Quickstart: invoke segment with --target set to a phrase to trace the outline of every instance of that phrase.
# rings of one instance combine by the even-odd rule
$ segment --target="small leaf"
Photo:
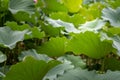
[[[27,24],[19,25],[15,22],[6,22],[5,25],[9,27],[13,30],[24,31],[22,30],[28,29],[31,27]]]
[[[84,24],[82,24],[79,28],[80,30],[84,32],[85,31],[93,31],[98,32],[98,30],[102,29],[102,28],[105,24],[105,22],[104,21],[99,19],[95,19],[95,20],[87,22]]]
[[[34,27],[29,29],[31,30],[25,35],[25,39],[31,39],[35,38],[42,39],[44,36],[45,38],[45,33],[44,32],[40,32],[39,28],[38,27]]]
[[[42,54],[39,54],[35,51],[37,50],[32,49],[27,51],[22,51],[22,52],[19,56],[18,58],[20,62],[21,61],[26,57],[29,56],[31,56],[38,60],[43,60],[47,62],[53,59],[51,59],[51,58],[46,55]]]
[[[0,63],[1,63],[7,60],[7,56],[0,51]]]
[[[115,36],[111,39],[113,40],[113,44],[114,48],[118,49],[117,50],[117,53],[120,57],[120,37],[119,36]]]
[[[7,73],[5,78],[3,79],[6,80],[42,80],[46,73],[52,68],[59,64],[61,62],[55,61],[51,61],[47,63],[46,62],[41,60],[37,60],[29,56],[27,57],[26,57],[24,61],[16,64],[17,65],[13,65],[8,73]]]

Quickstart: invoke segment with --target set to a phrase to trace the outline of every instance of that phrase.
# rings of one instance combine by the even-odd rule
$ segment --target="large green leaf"
[[[38,60],[43,60],[47,62],[53,59],[51,59],[51,58],[44,54],[39,54],[35,51],[37,50],[31,49],[30,50],[24,51],[22,51],[18,58],[20,62],[21,61],[26,57],[29,56],[31,56]]]
[[[24,35],[27,31],[28,30],[20,31],[13,31],[8,27],[1,27],[0,30],[0,44],[4,46],[5,47],[9,47],[7,48],[13,49],[15,46],[17,42],[22,41],[23,41],[24,37]]]
[[[101,41],[99,35],[100,34],[94,34],[96,33],[92,32],[87,31],[87,32],[77,34],[73,34],[73,36],[69,42],[68,41],[67,47],[67,51],[73,51],[74,53],[79,55],[80,54],[84,54],[90,57],[97,59],[103,57],[108,54],[113,50],[112,43],[111,42],[107,40]]]
[[[59,56],[64,55],[65,51],[66,38],[64,37],[61,38],[59,37],[55,38],[50,38],[50,40],[49,41],[44,43],[39,47],[37,49],[38,53],[50,55],[49,56],[55,57]]]
[[[5,78],[3,79],[6,80],[42,80],[46,73],[52,68],[59,64],[61,62],[55,61],[51,61],[47,63],[46,62],[41,60],[37,60],[31,57],[26,57],[24,61],[16,64],[17,65],[13,65],[8,73],[7,73]]]
[[[7,60],[7,56],[0,51],[0,63],[1,63]]]
[[[47,22],[48,20],[48,23],[52,25],[54,27],[64,27],[65,29],[65,31],[70,32],[78,33],[81,32],[77,29],[75,27],[72,23],[65,22],[58,19],[59,20],[54,20],[50,18],[46,17],[47,18],[45,18]]]
[[[34,1],[32,0],[10,0],[9,6],[9,10],[14,14],[18,12],[18,11],[22,11],[30,13],[30,14],[34,12]]]
[[[104,20],[108,20],[112,26],[119,27],[120,27],[120,15],[119,17],[120,13],[120,7],[116,8],[118,9],[107,8],[103,9],[102,14],[103,14],[102,17]]]
[[[95,20],[89,22],[85,22],[87,23],[81,25],[79,28],[80,30],[84,32],[85,31],[93,31],[98,32],[98,30],[102,29],[102,28],[105,24],[105,22],[104,21],[99,19],[95,19]]]

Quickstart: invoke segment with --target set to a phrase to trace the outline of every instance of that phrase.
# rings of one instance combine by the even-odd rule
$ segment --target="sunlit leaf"
[[[78,33],[81,32],[77,29],[75,27],[72,23],[65,22],[60,20],[54,20],[50,18],[47,18],[46,16],[46,22],[47,20],[49,24],[53,25],[53,27],[64,27],[67,32],[71,32]]]
[[[24,61],[16,64],[17,65],[13,65],[8,73],[7,73],[5,78],[3,79],[6,80],[42,80],[45,74],[52,68],[59,64],[61,62],[55,61],[51,61],[47,63],[46,62],[41,60],[37,60],[31,57],[26,57]]]
[[[46,55],[54,57],[64,55],[65,51],[66,38],[64,37],[61,38],[59,37],[55,38],[50,38],[50,40],[49,41],[44,43],[39,47],[37,49],[38,53],[44,54],[48,54]]]
[[[76,27],[80,25],[78,24],[81,24],[85,22],[84,16],[82,16],[82,15],[78,13],[79,14],[75,14],[71,16],[67,13],[65,12],[53,12],[55,13],[51,13],[50,16],[53,20],[54,19],[58,20],[59,19],[66,22],[73,23]]]
[[[62,0],[66,7],[68,8],[69,12],[78,12],[81,6],[82,2],[82,0]]]
[[[52,12],[53,12],[56,11],[54,12],[59,11],[65,11],[66,13],[67,9],[64,5],[59,2],[59,0],[43,0],[42,3],[41,7],[43,10],[44,11],[47,13]]]
[[[105,22],[104,21],[99,19],[95,19],[95,20],[89,22],[85,22],[87,23],[81,25],[79,28],[80,30],[84,32],[85,31],[93,31],[98,32],[98,30],[102,29],[102,28],[105,24]]]
[[[92,58],[93,58],[97,59],[103,57],[108,54],[113,50],[112,43],[111,42],[107,40],[101,41],[99,35],[100,34],[96,34],[93,32],[88,32],[88,31],[84,33],[74,34],[73,35],[73,36],[69,42],[68,42],[67,46],[67,50],[69,51],[73,51],[74,53],[75,54],[79,54],[77,55],[81,54],[84,54]]]

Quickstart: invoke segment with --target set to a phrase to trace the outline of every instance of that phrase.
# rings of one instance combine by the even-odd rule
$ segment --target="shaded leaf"
[[[120,72],[118,71],[113,72],[111,71],[107,71],[106,73],[102,74],[100,74],[95,71],[90,71],[78,69],[75,69],[71,70],[67,72],[63,75],[62,76],[58,76],[58,78],[54,80],[119,80],[120,78]]]
[[[30,14],[34,12],[34,1],[32,0],[10,0],[9,6],[9,10],[14,14],[20,11],[22,11],[30,13]]]
[[[106,71],[107,70],[112,70],[113,71],[120,70],[120,61],[115,58],[106,58],[104,61]]]
[[[113,44],[114,48],[118,49],[117,50],[117,53],[120,57],[120,37],[119,36],[115,36],[111,39],[113,40]]]
[[[64,55],[66,56],[63,56],[57,59],[64,62],[62,63],[67,62],[68,64],[68,62],[76,68],[77,67],[81,68],[85,68],[86,67],[86,63],[82,60],[80,56],[68,55]]]
[[[15,46],[17,42],[22,41],[23,41],[24,37],[24,35],[27,31],[28,30],[20,31],[13,31],[8,27],[1,27],[0,30],[0,44],[11,49],[13,49]]]
[[[39,54],[35,51],[37,50],[32,49],[27,51],[22,51],[18,58],[20,62],[21,61],[26,57],[29,56],[31,56],[38,60],[43,60],[47,62],[53,59],[51,59],[51,58],[46,55],[42,54]]]
[[[40,31],[38,27],[34,27],[29,29],[31,30],[25,35],[25,39],[30,39],[34,38],[43,39],[41,38],[45,37],[45,33]]]
[[[7,60],[7,56],[0,51],[0,63],[1,63]]]
[[[28,22],[32,27],[34,23],[35,25],[37,21],[36,18],[36,17],[33,13],[33,15],[23,11],[20,11],[18,12],[15,14],[14,13],[14,17],[16,20],[17,21],[24,22],[22,21],[27,22]]]
[[[112,26],[116,27],[120,27],[120,15],[119,17],[120,13],[120,7],[116,8],[118,9],[106,8],[102,10],[102,15],[103,13],[102,17],[104,20],[108,20]]]
[[[55,80],[56,79],[58,75],[63,75],[64,73],[65,72],[69,70],[74,68],[74,66],[69,64],[63,63],[65,64],[62,64],[58,65],[50,70],[45,76],[43,80],[47,80],[47,79],[51,80]]]

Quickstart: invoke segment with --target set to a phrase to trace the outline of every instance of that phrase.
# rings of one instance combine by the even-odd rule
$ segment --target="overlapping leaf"
[[[43,0],[42,3],[41,7],[43,10],[44,11],[47,13],[52,12],[53,12],[56,11],[54,12],[59,11],[65,11],[66,13],[67,9],[63,4],[60,4],[62,3],[58,0]]]
[[[5,47],[9,47],[7,48],[13,49],[15,46],[17,42],[22,41],[23,41],[25,33],[27,32],[27,30],[21,31],[13,31],[8,27],[1,27],[0,30],[0,44],[4,46]]]
[[[55,38],[51,38],[48,42],[43,43],[40,47],[37,48],[38,53],[45,54],[46,54],[53,57],[60,56],[64,55],[65,51],[66,38],[64,37],[61,38],[59,37]]]
[[[66,22],[73,23],[76,27],[80,25],[78,24],[81,24],[85,22],[85,19],[83,15],[82,17],[82,15],[78,13],[79,14],[75,14],[71,16],[67,13],[65,12],[53,12],[55,13],[51,13],[50,16],[53,20],[54,19],[58,20],[59,19]]]
[[[120,27],[120,15],[119,17],[120,13],[120,7],[116,8],[118,9],[107,8],[103,9],[102,14],[103,14],[102,18],[105,20],[108,20],[112,26],[116,27]]]
[[[72,13],[77,12],[78,12],[81,6],[82,2],[82,0],[62,0],[65,6],[68,8],[69,12],[74,12]]]
[[[0,63],[1,63],[7,60],[7,56],[0,51]]]
[[[67,72],[62,76],[60,76],[56,79],[54,80],[119,80],[120,78],[120,72],[119,71],[111,72],[113,71],[108,71],[104,74],[99,74],[95,72],[97,71],[90,71],[78,69],[75,69],[71,70]]]
[[[61,62],[55,61],[51,61],[47,63],[46,62],[41,60],[37,60],[31,57],[26,57],[26,59],[24,61],[12,66],[9,72],[7,73],[5,78],[3,79],[6,80],[42,80],[45,74],[52,68],[59,64]]]
[[[35,51],[37,50],[32,49],[27,51],[22,51],[22,52],[19,56],[18,58],[20,62],[21,61],[26,57],[29,56],[31,56],[38,60],[43,60],[47,62],[53,59],[49,58],[47,55],[41,54],[39,54]]]
[[[117,53],[120,57],[120,37],[118,36],[116,36],[112,38],[113,42],[113,46],[117,49]]]
[[[53,27],[64,27],[67,32],[71,32],[78,33],[81,32],[77,29],[75,27],[72,23],[65,22],[60,20],[54,20],[50,18],[46,17],[46,22],[47,20],[49,24],[53,25]]]
[[[22,11],[30,13],[30,14],[34,12],[34,1],[32,0],[10,0],[9,6],[9,10],[14,14],[20,11]]]
[[[98,30],[102,29],[102,28],[105,24],[105,22],[104,21],[99,19],[95,19],[95,20],[89,22],[85,22],[87,23],[81,25],[79,28],[80,30],[84,32],[85,31],[89,31],[98,32]]]

